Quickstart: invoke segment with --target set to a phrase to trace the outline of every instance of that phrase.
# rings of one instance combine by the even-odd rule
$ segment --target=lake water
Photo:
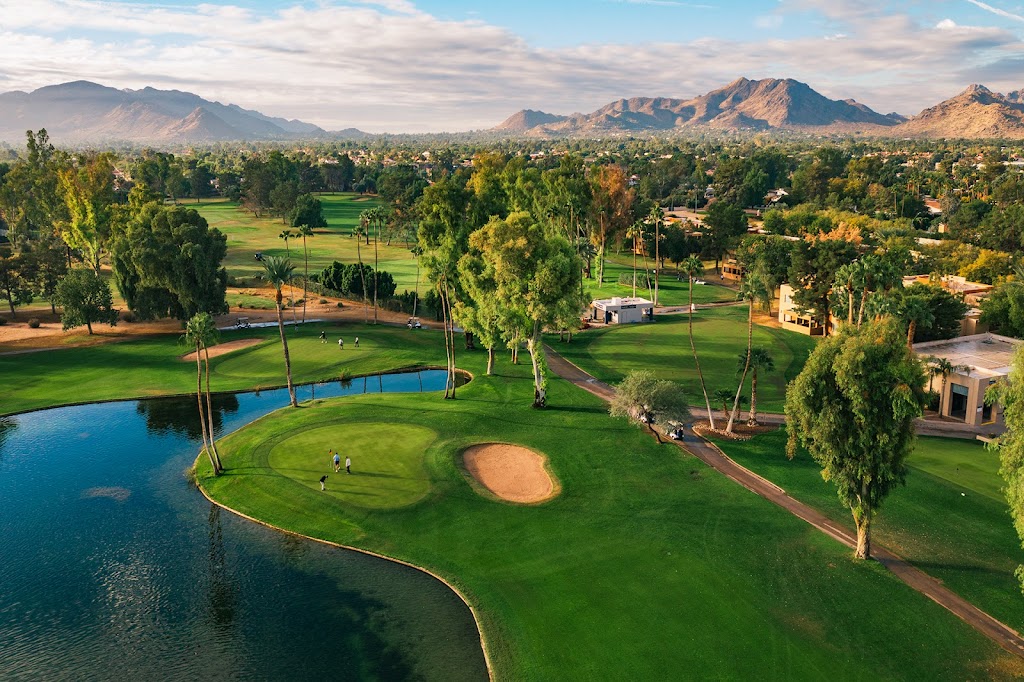
[[[108,403],[53,409],[0,419],[0,679],[94,680],[277,679],[479,680],[488,678],[477,631],[470,610],[447,586],[419,571],[395,563],[276,532],[212,506],[183,476],[201,446],[194,397]],[[427,371],[299,387],[299,400],[357,393],[444,390],[445,372]],[[284,389],[214,397],[218,434],[229,432],[288,403]]]

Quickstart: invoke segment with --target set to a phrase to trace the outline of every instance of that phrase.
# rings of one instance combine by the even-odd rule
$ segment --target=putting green
[[[379,423],[339,423],[296,433],[274,446],[269,453],[269,466],[279,473],[309,488],[318,489],[320,476],[328,475],[326,494],[348,504],[373,509],[387,509],[408,506],[425,497],[430,490],[431,484],[424,463],[424,453],[438,435],[425,427]],[[352,473],[335,473],[328,452],[329,448],[340,453],[343,466],[346,456],[352,459]]]

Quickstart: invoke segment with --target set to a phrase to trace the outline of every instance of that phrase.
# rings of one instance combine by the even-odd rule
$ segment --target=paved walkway
[[[673,441],[682,449],[747,489],[774,503],[850,548],[856,547],[856,537],[846,529],[839,526],[815,509],[789,496],[782,488],[735,462],[713,444],[697,436],[691,429],[687,427],[683,441]],[[1019,633],[945,587],[939,581],[878,544],[872,544],[872,557],[908,585],[944,607],[1009,652],[1024,657],[1024,640]],[[547,363],[554,373],[600,398],[609,401],[614,394],[614,388],[598,380],[563,358],[548,346]]]

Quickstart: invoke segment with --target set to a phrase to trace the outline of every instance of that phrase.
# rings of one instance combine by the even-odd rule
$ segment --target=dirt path
[[[872,553],[874,558],[909,586],[936,602],[1006,650],[1024,658],[1024,638],[1019,633],[945,587],[939,581],[878,544],[873,544]],[[855,548],[856,539],[849,531],[841,527],[813,508],[789,496],[783,489],[732,460],[713,444],[699,437],[687,427],[683,441],[674,441],[680,448],[696,457],[740,485],[774,503],[850,548]],[[548,365],[554,373],[600,398],[609,401],[615,391],[612,387],[596,379],[560,356],[548,346]]]

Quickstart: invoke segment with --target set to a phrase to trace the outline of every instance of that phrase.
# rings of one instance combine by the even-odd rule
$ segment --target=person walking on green
[[[333,463],[335,472],[338,473],[340,470],[341,461],[340,463],[340,453],[334,453],[333,458]]]
[[[345,462],[345,466],[347,474],[351,474],[351,458],[347,456]]]

